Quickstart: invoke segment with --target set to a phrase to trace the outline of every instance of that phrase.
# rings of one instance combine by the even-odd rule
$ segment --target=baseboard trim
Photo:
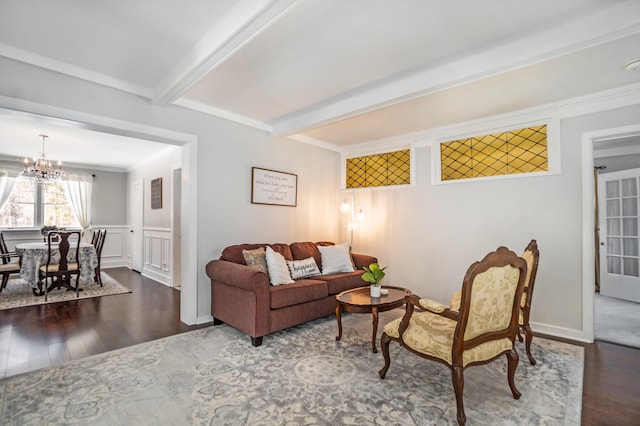
[[[533,332],[558,338],[571,340],[584,343],[593,343],[593,339],[591,339],[581,330],[570,329],[566,328],[549,325],[547,324],[535,323],[531,322],[530,325]]]

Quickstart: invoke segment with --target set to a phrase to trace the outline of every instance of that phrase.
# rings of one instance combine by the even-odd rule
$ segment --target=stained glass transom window
[[[351,188],[374,187],[384,186],[403,185],[410,184],[410,149],[398,151],[353,158],[346,159],[346,187]]]
[[[453,141],[440,144],[441,168],[441,181],[537,172],[548,171],[547,128],[546,124],[533,127],[525,128]]]

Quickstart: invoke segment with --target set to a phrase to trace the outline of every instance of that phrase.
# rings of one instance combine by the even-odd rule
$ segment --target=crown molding
[[[143,97],[150,99],[154,93],[152,89],[112,77],[108,75],[93,71],[64,62],[53,59],[49,57],[0,43],[0,56],[6,57],[13,60],[76,78]]]
[[[272,132],[272,127],[266,123],[219,108],[214,107],[184,98],[180,98],[173,102],[174,105],[213,116],[223,119],[235,122],[260,130],[270,133]]]
[[[336,145],[328,143],[324,141],[306,136],[299,134],[288,136],[288,138],[304,143],[322,148],[333,151],[337,152],[341,152],[341,148]]]
[[[409,144],[415,147],[423,147],[432,145],[433,141],[460,137],[464,135],[481,132],[489,132],[493,129],[515,126],[525,123],[554,119],[564,119],[640,104],[640,82],[630,85],[551,103],[511,112],[424,130],[340,148],[340,152],[344,155],[351,155],[397,148]]]

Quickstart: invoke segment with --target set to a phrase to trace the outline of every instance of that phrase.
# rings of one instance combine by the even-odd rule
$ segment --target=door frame
[[[35,115],[46,120],[56,122],[64,126],[78,127],[99,132],[148,140],[182,147],[182,235],[182,256],[183,260],[182,275],[182,288],[180,300],[180,319],[183,323],[191,325],[210,321],[210,313],[198,317],[198,264],[197,217],[198,136],[194,134],[190,134],[159,127],[64,108],[0,95],[0,114],[14,114]]]
[[[601,141],[636,136],[640,135],[640,124],[626,126],[583,133],[581,142],[582,154],[582,273],[582,295],[583,309],[582,326],[583,340],[592,343],[594,339],[595,314],[595,290],[594,285],[595,263],[595,239],[594,235],[595,223],[594,207],[595,203],[593,170],[594,164],[593,152],[594,143]]]
[[[182,264],[181,253],[182,211],[182,198],[181,194],[182,184],[182,168],[181,164],[176,164],[171,167],[172,199],[171,208],[172,210],[171,215],[172,255],[171,261],[172,281],[172,287],[177,288],[181,288],[181,270]]]
[[[144,264],[143,258],[144,254],[144,241],[143,237],[144,219],[144,178],[130,183],[129,190],[129,196],[130,232],[131,238],[130,245],[131,255],[130,268],[135,271],[141,273],[143,272]],[[139,186],[140,196],[139,198],[134,197],[134,193],[133,188]],[[136,257],[140,261],[138,266],[135,261]],[[139,226],[135,226],[138,224],[139,219]]]

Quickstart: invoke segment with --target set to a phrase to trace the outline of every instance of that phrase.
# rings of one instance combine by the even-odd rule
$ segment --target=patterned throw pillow
[[[251,250],[242,250],[242,252],[245,262],[248,266],[256,268],[268,275],[268,271],[266,259],[266,254],[265,249],[261,247],[257,249]]]
[[[287,263],[292,279],[300,279],[318,275],[320,275],[320,271],[313,257],[309,257],[309,258],[302,260],[287,261]]]
[[[354,268],[351,257],[349,245],[345,243],[345,244],[330,246],[317,246],[321,254],[322,272],[323,275],[345,272],[353,272]]]
[[[291,278],[287,263],[283,255],[274,251],[274,250],[267,246],[266,251],[266,261],[268,269],[270,281],[272,285],[290,284],[295,282]]]

